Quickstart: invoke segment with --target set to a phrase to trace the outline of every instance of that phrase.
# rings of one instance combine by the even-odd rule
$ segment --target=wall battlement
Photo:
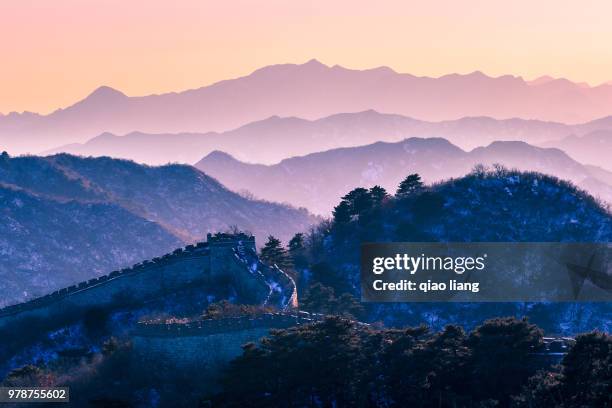
[[[20,313],[21,312],[39,308],[50,304],[76,293],[96,287],[103,284],[107,284],[112,281],[125,276],[149,272],[154,269],[187,259],[200,257],[209,255],[208,243],[201,242],[195,245],[189,245],[184,248],[177,249],[171,253],[135,264],[133,266],[114,271],[106,275],[95,278],[58,290],[46,295],[21,303],[13,305],[0,309],[0,318]]]
[[[71,310],[109,306],[121,298],[128,298],[132,302],[142,301],[185,288],[201,285],[213,285],[217,282],[230,280],[236,287],[237,292],[245,303],[255,303],[273,305],[285,310],[295,286],[284,282],[276,282],[266,266],[260,263],[256,255],[254,237],[243,234],[209,234],[207,241],[181,248],[163,256],[144,261],[133,266],[56,291],[50,294],[30,301],[0,309],[0,327],[25,317],[46,318],[53,314]],[[272,293],[279,292],[279,287],[283,296],[278,296],[271,301]],[[284,272],[276,275],[276,279],[282,279]]]

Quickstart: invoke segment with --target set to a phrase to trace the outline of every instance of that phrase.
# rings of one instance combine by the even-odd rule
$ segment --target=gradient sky
[[[415,2],[407,1],[314,0],[302,1],[274,0],[172,0],[0,0],[0,113],[27,110],[44,113],[71,104],[101,85],[109,85],[133,96],[195,88],[220,80],[245,75],[264,65],[287,62],[302,63],[314,57],[329,65],[339,64],[353,69],[388,65],[397,71],[437,77],[452,72],[467,73],[478,69],[490,75],[515,74],[531,79],[544,74],[597,84],[612,80],[612,23],[612,4],[609,0],[591,1],[537,0],[508,2],[476,0]]]

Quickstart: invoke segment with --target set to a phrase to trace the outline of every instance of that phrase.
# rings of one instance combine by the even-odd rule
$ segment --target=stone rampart
[[[47,319],[53,316],[90,308],[111,306],[116,304],[135,303],[162,296],[188,287],[214,285],[228,283],[235,287],[240,303],[265,304],[285,309],[295,289],[295,283],[278,285],[262,273],[267,267],[259,262],[256,255],[254,238],[243,234],[217,234],[208,236],[208,241],[178,249],[169,254],[84,282],[57,291],[45,296],[23,303],[0,309],[0,328],[25,318],[36,318]],[[270,301],[272,292],[279,292],[279,287],[281,294],[274,302]]]
[[[148,299],[192,285],[203,283],[209,273],[210,265],[208,244],[202,243],[196,246],[191,245],[150,261],[146,261],[127,268],[62,289],[45,296],[23,303],[7,307],[0,310],[0,328],[8,323],[27,317],[47,318],[67,310],[75,310],[80,308],[103,307],[116,302],[128,302]]]
[[[210,373],[210,377],[214,378],[220,369],[242,353],[242,345],[249,342],[255,342],[268,334],[271,329],[282,329],[311,323],[321,320],[323,316],[300,312],[295,314],[275,313],[269,313],[256,316],[249,316],[215,319],[208,319],[185,323],[139,323],[133,335],[133,345],[136,358],[151,364],[163,365],[167,368],[194,369],[201,373]]]

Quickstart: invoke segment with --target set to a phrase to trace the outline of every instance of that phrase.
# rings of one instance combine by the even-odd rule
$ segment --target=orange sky
[[[354,69],[386,65],[400,72],[434,76],[455,72],[464,73],[480,70],[490,75],[515,74],[531,79],[544,74],[597,84],[612,79],[612,23],[612,4],[609,0],[576,2],[560,0],[514,1],[432,1],[428,2],[337,0],[224,0],[220,1],[192,0],[0,0],[0,113],[28,110],[44,113],[68,105],[85,96],[99,85],[109,85],[133,96],[199,87],[218,80],[244,75],[261,66],[284,62],[302,63],[314,57],[329,65],[340,64]]]

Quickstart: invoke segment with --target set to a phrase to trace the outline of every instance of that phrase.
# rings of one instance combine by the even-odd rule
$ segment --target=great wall
[[[49,319],[68,311],[73,312],[93,307],[103,307],[118,303],[138,303],[189,287],[198,286],[205,287],[214,285],[221,281],[231,281],[242,303],[274,306],[281,311],[297,307],[297,292],[294,280],[277,267],[264,265],[257,258],[254,237],[241,234],[234,235],[226,234],[209,235],[206,242],[202,242],[179,249],[169,254],[84,282],[71,286],[30,301],[0,309],[0,327],[29,318]]]
[[[0,331],[10,331],[14,328],[31,326],[33,322],[52,322],[44,328],[49,331],[83,318],[92,308],[106,308],[110,311],[139,306],[150,300],[187,289],[194,289],[205,293],[212,288],[229,283],[234,290],[238,303],[267,306],[277,312],[230,318],[202,319],[186,323],[156,323],[145,321],[139,322],[128,330],[134,346],[135,357],[185,367],[195,362],[212,375],[215,370],[239,354],[243,343],[257,340],[273,328],[285,328],[313,322],[321,317],[297,311],[297,288],[292,278],[275,265],[271,266],[262,263],[257,255],[254,237],[243,234],[209,234],[206,241],[178,249],[169,254],[65,288],[27,302],[0,309]]]
[[[149,362],[172,362],[173,366],[183,368],[195,367],[215,369],[239,355],[242,351],[241,346],[246,343],[255,341],[267,335],[271,329],[281,329],[313,323],[322,319],[321,315],[298,312],[284,313],[265,313],[253,316],[247,316],[200,320],[184,323],[154,323],[142,322],[138,324],[133,336],[134,349],[140,358]]]
[[[298,311],[297,288],[292,278],[276,266],[265,265],[257,257],[254,237],[241,234],[209,234],[206,241],[179,249],[169,254],[66,288],[27,302],[0,309],[0,331],[26,325],[35,320],[51,321],[68,314],[74,319],[82,318],[87,311],[97,307],[122,307],[134,305],[188,288],[205,290],[223,282],[231,282],[240,303],[267,306],[279,312],[258,314],[251,316],[212,318],[172,322],[140,321],[129,330],[136,358],[180,368],[195,368],[213,377],[218,369],[240,354],[244,343],[256,341],[269,333],[269,329],[282,329],[320,321],[322,316]],[[543,348],[534,354],[557,361],[566,351],[573,340],[568,338],[547,338]]]

